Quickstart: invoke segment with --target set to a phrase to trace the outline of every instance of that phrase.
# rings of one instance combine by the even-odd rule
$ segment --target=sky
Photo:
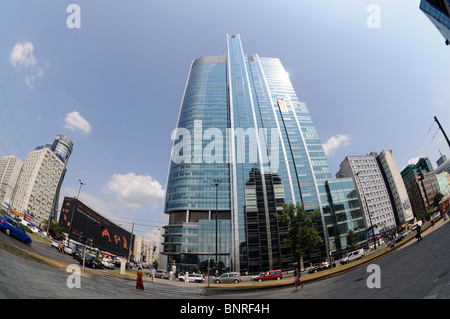
[[[58,133],[68,136],[74,144],[60,196],[77,196],[82,181],[80,200],[129,231],[135,222],[134,232],[156,242],[162,222],[163,201],[172,145],[171,134],[175,127],[191,62],[201,56],[221,56],[226,48],[226,34],[240,34],[245,54],[279,58],[288,73],[299,99],[307,105],[324,147],[333,177],[346,156],[391,150],[400,169],[421,156],[428,157],[434,166],[441,153],[450,158],[450,149],[434,121],[435,115],[450,135],[450,49],[437,29],[419,9],[419,0],[278,0],[239,1],[183,0],[160,1],[62,0],[2,0],[0,4],[0,77],[0,157],[13,154],[25,161],[28,152],[53,140]]]

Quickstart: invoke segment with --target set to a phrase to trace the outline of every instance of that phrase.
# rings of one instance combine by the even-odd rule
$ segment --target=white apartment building
[[[5,204],[4,207],[10,206],[12,200],[17,181],[24,163],[21,159],[13,155],[3,157],[0,161],[0,203]]]
[[[396,222],[388,191],[385,184],[384,180],[376,159],[373,154],[359,156],[347,156],[340,165],[340,169],[336,174],[336,178],[352,177],[354,181],[360,197],[365,214],[366,224],[368,228],[373,225],[375,229],[375,234],[391,229],[396,227]]]
[[[414,219],[414,217],[409,199],[405,185],[391,150],[383,150],[378,157],[380,165],[386,177],[387,185],[390,189],[393,201],[392,205],[400,223],[408,222]]]
[[[56,193],[66,164],[49,148],[45,147],[41,147],[29,153],[25,162],[18,180],[12,206],[18,213],[22,214],[26,213],[34,218],[34,223],[37,225],[48,219],[54,203]]]

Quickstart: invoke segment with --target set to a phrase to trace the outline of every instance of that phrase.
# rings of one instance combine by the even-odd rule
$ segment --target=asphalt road
[[[99,271],[103,275],[81,275],[80,288],[68,288],[67,281],[71,274],[64,270],[38,263],[12,255],[0,249],[0,298],[25,298],[46,298],[145,299],[237,299],[243,301],[277,299],[393,299],[450,298],[450,222],[441,222],[440,227],[425,233],[421,242],[413,242],[405,247],[383,257],[370,264],[378,266],[379,272],[368,272],[368,265],[334,277],[306,284],[303,289],[296,291],[291,287],[254,291],[255,292],[211,293],[202,285],[187,283],[168,284],[167,280],[157,279],[156,284],[145,280],[146,291],[136,291],[134,280],[119,278],[110,275],[107,270]],[[74,261],[70,256],[59,253],[48,245],[35,240],[30,247],[0,232],[0,239],[8,241],[22,248],[49,258],[70,264]],[[374,283],[379,283],[380,287],[370,288]]]
[[[371,264],[378,268],[380,272],[375,272],[367,265],[334,277],[306,284],[303,289],[295,291],[294,287],[282,288],[274,290],[261,291],[232,294],[218,294],[208,297],[213,298],[260,299],[353,299],[450,299],[450,240],[450,221],[445,222],[441,219],[435,230],[428,231],[423,234],[423,240],[418,243],[415,239],[402,248],[378,259]],[[380,288],[374,287],[374,283],[380,283]],[[377,280],[376,274],[379,274],[379,280]]]

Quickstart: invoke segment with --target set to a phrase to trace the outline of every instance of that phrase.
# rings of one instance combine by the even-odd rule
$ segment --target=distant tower
[[[15,187],[21,170],[24,163],[21,159],[13,155],[3,157],[0,161],[0,203],[6,204],[5,208],[10,205]]]

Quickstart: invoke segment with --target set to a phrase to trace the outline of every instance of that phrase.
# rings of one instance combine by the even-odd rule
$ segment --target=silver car
[[[221,283],[239,283],[241,280],[240,273],[236,272],[228,272],[230,273],[225,273],[220,276],[219,277],[214,279],[214,282],[218,284]]]

